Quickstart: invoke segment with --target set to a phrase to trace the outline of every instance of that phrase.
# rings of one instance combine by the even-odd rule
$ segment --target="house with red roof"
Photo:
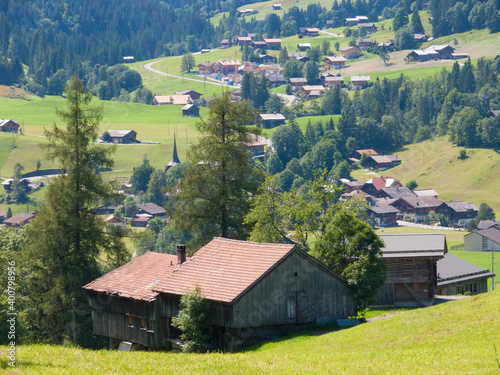
[[[84,286],[87,292],[92,310],[94,334],[110,337],[115,348],[122,340],[148,347],[166,348],[179,337],[179,333],[171,324],[172,318],[178,315],[180,298],[198,287],[207,302],[209,311],[209,326],[212,337],[212,345],[232,349],[235,342],[250,338],[277,333],[286,325],[324,321],[329,321],[355,315],[355,303],[350,295],[346,281],[317,260],[293,244],[275,244],[250,242],[219,238],[215,238],[190,257],[186,257],[186,246],[178,245],[177,256],[167,254],[147,253]]]

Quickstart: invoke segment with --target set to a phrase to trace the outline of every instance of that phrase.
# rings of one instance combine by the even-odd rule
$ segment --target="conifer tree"
[[[112,184],[103,181],[99,173],[99,168],[112,166],[111,154],[115,149],[92,143],[98,137],[102,108],[89,106],[92,96],[85,88],[81,80],[75,74],[66,87],[67,110],[56,110],[56,114],[67,124],[66,128],[55,126],[50,130],[44,130],[49,143],[42,145],[50,160],[57,160],[64,174],[51,180],[46,196],[46,204],[37,208],[37,215],[26,229],[27,245],[24,251],[25,259],[24,263],[28,269],[29,329],[34,338],[39,342],[61,343],[72,335],[72,302],[73,298],[77,320],[77,343],[88,347],[95,344],[92,334],[90,313],[86,293],[81,287],[101,275],[97,257],[103,255],[109,261],[108,266],[115,266],[125,262],[126,252],[120,237],[113,232],[105,232],[102,220],[95,216],[95,210],[100,204],[102,199],[119,199]]]
[[[229,93],[225,93],[221,96],[214,98],[210,103],[210,112],[207,120],[198,122],[196,127],[202,136],[199,142],[190,149],[187,159],[192,163],[184,172],[184,177],[175,188],[171,197],[172,217],[177,228],[191,233],[194,237],[190,244],[191,251],[201,246],[217,235],[228,238],[243,239],[247,237],[248,230],[243,224],[243,219],[249,209],[249,195],[255,194],[260,174],[251,167],[249,154],[244,142],[252,142],[255,136],[261,133],[260,128],[251,128],[245,125],[255,121],[256,111],[249,106],[248,102],[231,103]]]

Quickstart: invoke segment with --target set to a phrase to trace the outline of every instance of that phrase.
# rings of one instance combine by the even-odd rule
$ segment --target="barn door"
[[[285,297],[286,309],[287,319],[288,323],[297,323],[297,297],[296,293],[292,293],[294,294],[289,294]]]

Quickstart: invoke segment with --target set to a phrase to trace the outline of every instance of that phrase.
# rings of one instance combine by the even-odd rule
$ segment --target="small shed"
[[[311,49],[311,44],[309,43],[298,43],[298,45],[297,46],[299,51],[303,52],[304,51],[308,51],[306,50]]]
[[[137,134],[134,130],[108,130],[108,132],[112,142],[121,143],[133,143],[137,142],[136,138]]]
[[[387,269],[386,274],[386,281],[377,294],[377,305],[412,306],[429,306],[433,304],[435,295],[437,291],[437,262],[443,258],[447,252],[447,247],[445,234],[438,233],[434,234],[388,234],[379,236],[384,241],[383,259]]]
[[[280,4],[274,3],[276,4],[271,5],[273,6],[273,10],[280,10],[282,9],[282,5]]]
[[[185,117],[199,117],[199,107],[192,103],[183,106],[182,109],[182,116]]]
[[[262,127],[265,128],[273,128],[277,126],[285,124],[286,119],[282,114],[278,113],[273,113],[275,114],[260,114],[259,117],[260,122]]]

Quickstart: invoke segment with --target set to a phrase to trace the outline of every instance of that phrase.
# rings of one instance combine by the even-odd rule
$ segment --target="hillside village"
[[[496,9],[489,0],[470,13],[469,30],[453,24],[447,32],[440,29],[441,23],[449,25],[446,13],[435,1],[377,7],[343,2],[323,7],[323,3],[300,6],[274,3],[210,4],[193,13],[192,4],[186,4],[168,23],[194,18],[203,35],[192,24],[189,36],[169,27],[173,42],[146,46],[145,42],[133,53],[121,44],[118,64],[77,61],[72,79],[65,69],[52,71],[63,55],[18,83],[14,78],[0,92],[0,103],[12,104],[0,118],[0,230],[0,261],[11,272],[1,277],[10,292],[13,276],[16,283],[15,299],[0,298],[0,317],[16,311],[17,344],[0,337],[11,357],[2,366],[31,368],[23,349],[35,342],[131,352],[197,352],[242,355],[268,345],[295,345],[297,337],[345,334],[414,311],[443,311],[439,305],[473,304],[496,295],[500,233],[495,173],[500,164],[500,112],[497,83],[500,76],[500,53],[482,53],[471,47],[467,34],[498,37],[494,20],[479,22],[474,14]],[[0,72],[18,71],[13,36],[8,59],[0,59]],[[491,334],[476,327],[480,340],[492,342]],[[107,59],[119,50],[111,40]],[[497,314],[491,315],[492,328],[499,324]],[[4,8],[0,5],[0,27],[3,23]],[[49,114],[45,103],[55,103]],[[169,0],[163,6],[173,11]]]

